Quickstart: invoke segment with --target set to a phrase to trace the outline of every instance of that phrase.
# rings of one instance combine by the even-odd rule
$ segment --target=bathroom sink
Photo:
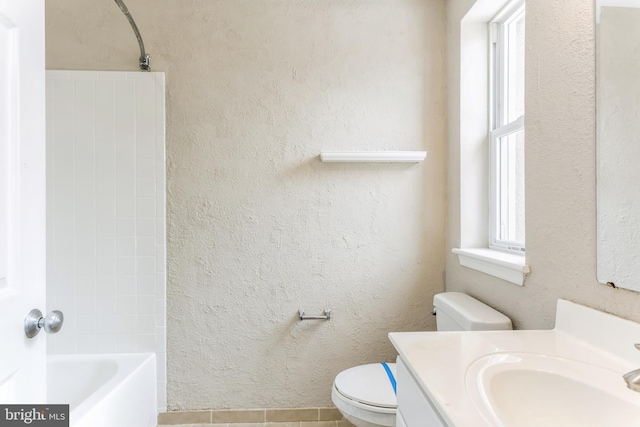
[[[473,404],[489,424],[498,427],[536,427],[543,426],[582,427],[611,426],[622,427],[639,425],[640,415],[640,394],[629,390],[622,379],[622,373],[610,370],[605,367],[570,359],[536,353],[504,352],[491,354],[478,359],[469,366],[465,378],[467,392]]]

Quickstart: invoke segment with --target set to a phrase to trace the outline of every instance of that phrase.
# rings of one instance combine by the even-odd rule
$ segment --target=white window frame
[[[498,225],[500,216],[505,207],[500,204],[498,193],[499,172],[497,144],[501,138],[524,129],[524,115],[510,122],[505,123],[507,102],[506,77],[508,67],[506,26],[525,12],[525,0],[517,0],[507,4],[489,23],[490,36],[489,81],[490,101],[489,110],[490,131],[489,135],[490,149],[490,157],[489,166],[490,170],[489,213],[489,248],[507,251],[524,255],[525,247],[525,242],[518,242],[498,239]]]

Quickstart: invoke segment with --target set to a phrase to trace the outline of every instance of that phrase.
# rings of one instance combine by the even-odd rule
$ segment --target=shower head
[[[146,71],[151,71],[150,61],[150,57],[145,51],[144,44],[142,38],[135,22],[133,18],[128,9],[122,0],[114,0],[129,22],[134,32],[139,44],[140,52],[139,65],[141,70]]]

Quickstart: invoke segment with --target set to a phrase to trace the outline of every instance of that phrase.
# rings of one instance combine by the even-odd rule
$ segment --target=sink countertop
[[[561,301],[568,309],[562,313],[559,301],[557,326],[555,330],[446,332],[395,332],[389,334],[389,338],[426,395],[432,402],[446,423],[451,427],[480,427],[491,426],[475,407],[466,390],[465,378],[468,367],[476,360],[486,355],[504,352],[518,352],[542,354],[575,360],[600,366],[623,374],[640,366],[640,353],[627,352],[620,357],[610,352],[630,340],[629,346],[633,346],[633,337],[625,337],[627,331],[640,343],[640,325],[577,304]],[[607,326],[617,326],[615,334],[608,333],[607,329],[590,328],[593,332],[572,329],[579,328],[587,329],[587,325],[602,325],[603,318]],[[630,327],[629,331],[620,330],[620,325]],[[608,344],[613,338],[615,345]],[[567,316],[571,318],[570,322],[565,321]],[[570,323],[567,327],[558,327]]]

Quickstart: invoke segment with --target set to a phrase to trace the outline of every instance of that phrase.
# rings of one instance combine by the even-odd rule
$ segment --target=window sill
[[[462,249],[455,248],[451,251],[459,256],[460,265],[494,276],[518,285],[523,286],[525,277],[531,271],[530,266],[525,263],[525,257],[520,255],[484,248]]]

